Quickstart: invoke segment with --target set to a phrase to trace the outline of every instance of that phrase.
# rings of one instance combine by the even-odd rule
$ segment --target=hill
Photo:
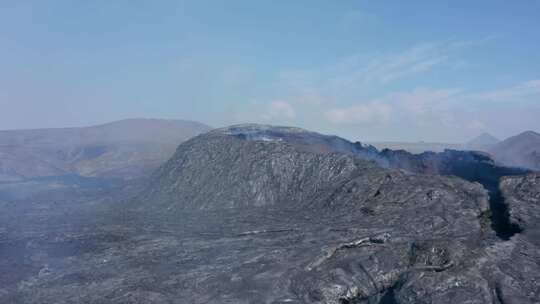
[[[472,150],[474,150],[487,151],[487,150],[495,145],[501,141],[488,133],[482,133],[482,134],[476,137],[465,144],[465,148]]]
[[[505,290],[505,297],[524,296],[536,287],[506,284],[511,279],[500,270],[508,262],[485,257],[485,251],[498,252],[503,249],[496,246],[485,248],[481,239],[495,235],[489,224],[490,207],[486,190],[479,184],[444,175],[451,171],[471,180],[477,178],[491,187],[506,170],[497,168],[487,155],[461,151],[415,155],[402,151],[378,150],[373,147],[296,128],[242,125],[212,131],[189,140],[179,146],[174,156],[155,173],[149,186],[138,199],[128,203],[147,219],[150,227],[170,221],[178,223],[188,238],[198,238],[197,242],[189,241],[183,250],[191,270],[182,274],[182,278],[203,277],[196,287],[189,285],[187,289],[194,291],[177,295],[184,301],[219,303],[227,300],[232,302],[295,303],[416,303],[428,300],[439,303],[454,303],[466,301],[488,302],[493,298],[489,285]],[[202,268],[194,258],[200,255],[217,258],[207,259]],[[460,281],[449,289],[440,287],[440,282]],[[512,261],[516,265],[524,262],[522,257]],[[538,277],[533,270],[527,276]],[[407,159],[411,160],[406,166],[401,164]],[[484,173],[495,177],[483,178]],[[234,278],[226,279],[231,272]]]
[[[177,120],[139,119],[129,119],[96,126],[73,128],[0,131],[0,182],[9,182],[26,180],[32,178],[69,175],[77,175],[85,177],[101,177],[127,179],[136,178],[153,170],[172,155],[177,145],[186,139],[211,129],[207,126],[196,122]]]
[[[447,149],[462,150],[463,148],[463,144],[451,143],[422,142],[421,142],[368,142],[379,150],[387,149],[394,150],[403,150],[407,151],[411,153],[417,154],[425,152],[442,152]]]
[[[496,161],[507,166],[510,166],[526,168],[537,171],[540,170],[540,134],[532,131],[527,131],[509,138],[497,144],[489,149],[489,153],[493,156]]]

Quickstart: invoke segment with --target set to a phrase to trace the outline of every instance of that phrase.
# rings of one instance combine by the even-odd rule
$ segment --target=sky
[[[540,131],[540,1],[393,1],[265,0],[123,1],[0,1],[0,129],[22,129],[93,125],[121,119],[139,117],[196,120],[215,127],[241,123],[291,125],[362,141],[416,141],[463,142],[485,132],[504,138],[526,130]]]

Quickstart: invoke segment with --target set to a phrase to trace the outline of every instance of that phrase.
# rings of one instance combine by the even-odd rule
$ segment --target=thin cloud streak
[[[258,98],[260,107],[256,110],[263,119],[271,123],[284,122],[302,126],[322,128],[328,130],[355,129],[366,132],[371,128],[376,128],[375,132],[380,133],[384,128],[395,129],[397,133],[411,132],[420,138],[439,130],[441,136],[450,138],[469,137],[471,133],[492,129],[488,119],[481,113],[494,102],[513,104],[534,104],[540,97],[540,80],[534,79],[505,87],[482,90],[460,87],[444,87],[424,86],[408,88],[403,85],[402,79],[426,79],[421,77],[449,69],[468,69],[468,59],[464,51],[481,46],[495,39],[494,35],[474,41],[448,41],[417,44],[400,53],[377,54],[373,56],[357,55],[346,57],[333,64],[309,69],[283,70],[277,74],[277,81],[269,86],[276,94],[271,98]],[[387,91],[395,87],[394,83],[400,84],[397,90]]]
[[[325,113],[326,116],[329,121],[335,124],[367,124],[371,125],[376,124],[382,124],[388,121],[391,117],[392,107],[387,104],[376,102],[371,102],[369,103],[364,103],[342,108],[334,108]]]
[[[267,107],[266,112],[262,114],[262,119],[271,121],[284,119],[289,120],[296,118],[296,112],[292,106],[288,102],[281,100],[275,100],[271,101]]]

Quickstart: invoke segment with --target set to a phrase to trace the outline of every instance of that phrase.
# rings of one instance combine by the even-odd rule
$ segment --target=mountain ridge
[[[260,145],[259,150],[266,146],[268,152],[275,149],[289,147],[290,153],[298,153],[303,152],[316,155],[345,155],[357,160],[370,161],[382,168],[397,170],[409,173],[436,176],[455,176],[468,181],[480,183],[490,194],[490,207],[492,211],[492,222],[493,228],[501,238],[510,238],[517,230],[511,224],[506,214],[504,203],[500,200],[499,180],[504,176],[525,174],[529,172],[523,169],[498,166],[487,153],[472,151],[445,150],[444,152],[425,152],[421,154],[413,154],[403,150],[391,150],[385,149],[381,151],[370,145],[366,145],[359,142],[352,142],[334,135],[326,135],[298,128],[285,127],[281,126],[275,127],[265,125],[250,124],[232,126],[213,130],[196,137],[179,146],[175,154],[167,163],[158,170],[156,174],[168,177],[173,175],[175,166],[183,164],[182,155],[190,155],[189,150],[193,143],[201,144],[207,142],[224,141],[220,144],[213,144],[213,148],[202,149],[202,151],[221,150],[222,145],[251,147],[248,143]],[[237,155],[242,154],[243,150],[239,149],[226,160],[222,160],[221,164],[231,164],[237,162]],[[239,163],[229,168],[224,172],[243,172],[244,163]],[[168,193],[172,188],[164,191],[149,188],[146,193]],[[194,201],[198,194],[196,193],[186,194],[186,201]],[[171,201],[170,197],[160,199],[147,197],[146,201]],[[222,191],[217,189],[206,193],[211,197],[215,194],[222,195]],[[188,190],[192,188],[191,180],[182,187]],[[169,180],[168,184],[178,186],[182,182]],[[267,195],[258,199],[269,201],[274,200]],[[200,162],[198,166],[208,166],[210,159],[205,162]],[[223,167],[216,167],[214,171],[223,171]],[[196,186],[200,188],[203,183],[200,179]],[[220,179],[209,184],[221,184]],[[199,204],[206,204],[203,198]],[[194,176],[196,180],[203,176]],[[225,180],[235,177],[227,176]],[[208,179],[213,180],[212,174]],[[192,164],[191,169],[196,170]],[[154,180],[159,179],[154,175]],[[249,197],[249,193],[244,196]]]
[[[74,174],[92,177],[102,176],[126,178],[137,177],[147,173],[157,167],[171,155],[179,143],[188,138],[211,129],[207,126],[193,121],[148,119],[129,119],[88,127],[57,128],[25,130],[10,130],[0,131],[0,181],[20,181],[28,178]]]
[[[540,169],[540,134],[533,131],[526,131],[508,138],[490,148],[489,152],[497,162],[509,166],[521,167],[539,171]]]
[[[491,147],[495,145],[500,142],[500,140],[492,135],[486,132],[485,132],[469,141],[465,144],[465,147],[469,149],[473,149],[485,151]]]

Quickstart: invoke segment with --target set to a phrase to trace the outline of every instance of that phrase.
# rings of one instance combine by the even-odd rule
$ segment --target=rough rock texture
[[[447,150],[438,153],[432,152],[427,152],[419,154],[413,154],[403,150],[393,150],[385,149],[378,151],[375,147],[357,142],[353,143],[345,139],[335,136],[330,136],[308,131],[298,128],[269,126],[265,125],[248,124],[234,126],[214,131],[214,133],[228,134],[252,141],[269,141],[285,143],[301,151],[306,151],[320,154],[337,153],[351,155],[363,160],[372,160],[382,167],[397,169],[407,172],[434,175],[446,175],[457,176],[466,180],[480,183],[489,193],[489,200],[491,212],[492,227],[500,238],[508,239],[520,230],[510,223],[506,211],[506,206],[503,202],[499,189],[499,182],[502,176],[521,175],[530,172],[524,169],[505,167],[497,165],[485,152]]]
[[[246,221],[244,215],[255,218],[264,215],[268,222],[261,221],[255,226],[248,225],[239,235],[251,241],[260,238],[280,239],[285,236],[298,240],[291,249],[276,248],[273,241],[267,241],[279,254],[265,254],[249,262],[263,263],[266,275],[246,274],[260,303],[360,303],[394,301],[401,303],[491,303],[500,301],[498,293],[511,279],[501,271],[497,260],[490,257],[490,253],[498,255],[501,245],[493,239],[489,223],[488,198],[484,189],[478,184],[472,184],[457,178],[428,175],[418,175],[383,169],[374,163],[360,160],[355,150],[367,148],[356,144],[348,145],[334,138],[340,145],[320,144],[320,138],[298,129],[241,127],[212,131],[181,145],[172,159],[157,172],[155,181],[138,206],[141,210],[155,209],[173,214],[211,212],[234,214],[228,221]],[[215,295],[217,304],[230,297],[232,302],[256,302],[249,294],[232,289],[227,296]],[[534,304],[534,286],[526,285],[506,292]],[[246,273],[241,266],[231,273]],[[217,262],[206,266],[221,268],[221,263]],[[242,253],[251,258],[250,249]],[[333,154],[332,147],[341,154]],[[484,241],[491,244],[483,248]],[[314,145],[304,143],[314,141]]]
[[[524,288],[530,291],[529,298],[536,298],[536,303],[540,302],[540,275],[539,271],[540,259],[540,175],[535,174],[503,178],[500,186],[507,205],[510,221],[519,227],[522,231],[503,245],[499,244],[498,253],[494,258],[498,261],[499,269],[508,277],[504,279],[508,284],[499,286],[499,291],[504,303],[518,303],[526,301],[525,296],[519,292]]]
[[[0,303],[337,303],[539,303],[539,251],[528,235],[519,233],[504,241],[496,237],[490,225],[488,194],[482,186],[456,177],[414,174],[380,167],[377,163],[360,159],[352,153],[335,153],[265,137],[253,136],[254,125],[244,131],[239,127],[214,131],[194,138],[180,145],[172,159],[159,170],[143,196],[108,208],[95,203],[85,209],[43,218],[31,213],[14,219],[0,213],[0,220],[8,225],[0,233],[0,283]],[[290,129],[290,135],[315,141],[301,130]],[[21,220],[33,223],[32,229],[22,229]]]
[[[294,147],[298,150],[320,154],[337,153],[352,155],[363,160],[372,160],[383,167],[404,170],[408,172],[437,175],[454,175],[470,181],[477,181],[490,190],[497,190],[499,181],[501,176],[524,174],[529,171],[523,169],[503,167],[496,164],[487,153],[471,151],[463,151],[446,149],[442,152],[426,152],[419,154],[410,153],[404,150],[396,150],[384,149],[380,151],[373,146],[347,140],[336,136],[325,135],[297,128],[287,127],[280,127],[252,124],[246,124],[215,130],[214,133],[228,134],[252,141],[281,142]]]
[[[426,189],[426,198],[432,196],[454,202],[459,199],[450,192],[438,193],[431,188],[439,188],[449,182],[461,191],[468,184],[457,178],[435,176],[413,175],[402,172],[385,170],[381,168],[375,163],[362,160],[355,156],[341,153],[319,153],[280,141],[258,140],[247,140],[242,136],[233,136],[222,130],[216,130],[193,139],[181,145],[171,159],[155,173],[153,181],[142,200],[141,208],[156,208],[160,210],[182,209],[195,210],[222,209],[227,208],[276,206],[280,208],[297,208],[318,210],[339,204],[353,210],[348,204],[356,205],[370,199],[384,202],[388,200],[380,193],[382,189],[387,190],[395,197],[390,200],[401,201],[411,195],[416,195],[415,184]]]
[[[530,172],[524,169],[499,166],[486,154],[478,152],[464,151],[446,150],[440,153],[428,152],[416,155],[403,151],[382,150],[379,155],[385,159],[390,167],[417,173],[434,175],[448,175],[457,176],[469,181],[480,183],[489,193],[489,197],[492,227],[496,232],[498,236],[504,239],[508,239],[520,230],[518,227],[509,222],[505,204],[500,192],[499,183],[503,176],[522,175]]]
[[[531,235],[532,239],[536,239],[540,240],[540,174],[531,174],[530,175],[514,177],[507,177],[502,180],[501,185],[501,189],[505,198],[505,201],[508,206],[508,211],[511,222],[517,225],[522,229],[524,234]]]

